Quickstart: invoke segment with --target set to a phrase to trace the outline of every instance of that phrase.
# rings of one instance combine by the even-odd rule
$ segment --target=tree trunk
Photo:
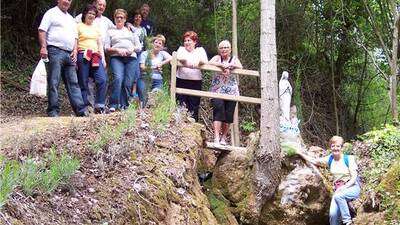
[[[392,56],[390,62],[391,69],[390,84],[390,93],[391,111],[393,122],[397,124],[399,121],[398,115],[397,96],[397,71],[398,69],[397,65],[398,55],[397,57],[399,38],[399,13],[394,0],[392,0],[391,3],[394,18],[393,23],[392,54]]]
[[[261,54],[261,114],[260,131],[261,129],[260,145],[255,155],[255,172],[256,178],[255,182],[256,190],[256,207],[260,210],[265,201],[272,197],[279,183],[280,179],[281,160],[280,155],[279,132],[279,113],[278,92],[277,69],[277,65],[275,17],[275,0],[261,0],[261,34],[260,38]]]
[[[237,4],[236,0],[232,0],[232,54],[236,57],[238,57],[238,52],[237,33]],[[239,120],[239,103],[237,103],[235,108],[234,115],[234,119],[233,123],[231,127],[231,132],[232,142],[233,146],[240,146],[240,141]],[[237,81],[238,86],[239,84],[239,75],[235,74],[236,79]]]

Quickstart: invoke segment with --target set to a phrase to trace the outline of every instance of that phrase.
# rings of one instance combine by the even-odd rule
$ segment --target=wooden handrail
[[[246,75],[250,76],[254,76],[259,77],[259,72],[254,70],[239,69],[235,69],[230,72],[233,74]],[[207,64],[202,65],[194,68],[210,71],[217,72],[222,72],[222,69],[219,67],[213,65]],[[184,65],[178,61],[177,62],[177,66],[182,67],[184,67]],[[171,64],[172,66],[172,61]]]
[[[215,98],[234,101],[250,103],[257,104],[261,104],[261,99],[259,98],[250,97],[242,96],[237,96],[212,92],[195,90],[191,89],[180,88],[176,88],[176,92],[177,94],[181,94],[195,96],[206,97],[211,98]]]

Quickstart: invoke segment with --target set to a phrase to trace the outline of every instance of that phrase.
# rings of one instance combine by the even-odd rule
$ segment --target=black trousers
[[[177,94],[176,97],[178,104],[183,105],[185,106],[192,115],[196,122],[198,121],[198,114],[200,102],[200,97],[194,96],[185,95]],[[176,82],[176,86],[177,88],[181,88],[197,90],[201,90],[202,86],[202,80],[189,80],[177,78]]]

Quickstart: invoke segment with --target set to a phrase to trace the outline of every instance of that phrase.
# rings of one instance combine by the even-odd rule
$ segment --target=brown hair
[[[185,32],[183,36],[183,40],[187,38],[188,37],[193,40],[197,44],[199,41],[197,33],[193,31],[188,31],[186,32]]]

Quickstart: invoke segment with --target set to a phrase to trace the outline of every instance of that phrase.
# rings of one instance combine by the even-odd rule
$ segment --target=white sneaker
[[[110,112],[115,112],[117,110],[113,107],[112,107],[110,108],[109,109]]]
[[[218,142],[222,145],[227,145],[227,143],[224,138],[221,138],[220,142]]]
[[[214,141],[215,146],[216,145],[220,145],[219,138],[215,138]]]

